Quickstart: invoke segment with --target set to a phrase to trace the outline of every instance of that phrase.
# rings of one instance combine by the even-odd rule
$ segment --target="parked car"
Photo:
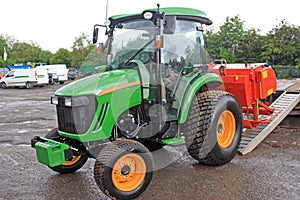
[[[78,74],[78,71],[76,70],[69,70],[68,75],[68,79],[75,80],[73,79],[77,78]]]

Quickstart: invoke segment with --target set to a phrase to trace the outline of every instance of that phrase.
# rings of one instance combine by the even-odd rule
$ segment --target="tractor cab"
[[[208,60],[204,45],[202,24],[210,25],[212,23],[205,15],[205,13],[198,10],[190,9],[187,13],[187,8],[158,8],[156,9],[150,9],[135,15],[119,15],[110,17],[104,26],[95,25],[93,41],[98,47],[98,51],[106,55],[106,71],[129,69],[137,70],[140,78],[140,82],[142,89],[142,96],[144,108],[147,117],[153,119],[160,121],[168,121],[177,120],[180,109],[180,105],[183,98],[184,92],[187,88],[188,82],[206,72]],[[192,15],[185,15],[190,12]]]

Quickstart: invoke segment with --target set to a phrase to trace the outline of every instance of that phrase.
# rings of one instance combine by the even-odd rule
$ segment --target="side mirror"
[[[176,16],[166,16],[165,19],[165,23],[163,33],[166,34],[174,34],[176,27]]]
[[[94,28],[93,35],[93,44],[97,43],[98,39],[98,36],[99,28]]]

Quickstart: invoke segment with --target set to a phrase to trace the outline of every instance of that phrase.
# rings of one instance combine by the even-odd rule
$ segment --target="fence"
[[[291,78],[300,78],[300,66],[286,66],[276,65],[278,66],[273,66],[271,67],[275,70],[276,76],[278,79]]]

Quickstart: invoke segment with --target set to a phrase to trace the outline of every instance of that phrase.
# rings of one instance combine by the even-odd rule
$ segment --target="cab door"
[[[16,81],[17,81],[15,78],[15,71],[10,71],[12,72],[7,73],[5,76],[2,81],[3,81],[5,82],[7,86],[14,86],[16,85]]]

